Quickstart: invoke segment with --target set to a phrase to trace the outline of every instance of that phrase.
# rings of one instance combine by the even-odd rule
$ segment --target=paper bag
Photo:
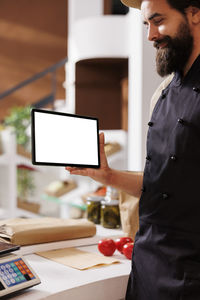
[[[96,226],[91,222],[85,219],[73,220],[75,219],[68,219],[50,218],[47,217],[43,218],[31,218],[29,219],[19,218],[4,220],[0,221],[0,238],[4,239],[14,244],[23,245],[30,245],[48,242],[60,241],[81,238],[88,237],[92,236],[96,234]]]
[[[85,270],[94,267],[98,267],[108,265],[121,262],[117,259],[109,257],[106,257],[102,255],[81,250],[74,248],[68,248],[66,249],[60,249],[42,252],[36,253],[36,254],[46,258],[65,265],[73,268],[81,270]]]
[[[120,195],[119,208],[120,206],[120,213],[122,229],[125,234],[126,235],[130,237],[134,240],[136,232],[138,231],[139,225],[139,198],[132,196],[124,192],[121,192]]]

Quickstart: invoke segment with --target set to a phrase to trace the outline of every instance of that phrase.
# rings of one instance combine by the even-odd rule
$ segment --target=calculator
[[[15,255],[16,254],[8,254],[10,255],[6,255],[0,256],[0,298],[3,296],[16,292],[23,289],[31,287],[40,283],[41,282],[38,276],[37,275],[23,257]]]

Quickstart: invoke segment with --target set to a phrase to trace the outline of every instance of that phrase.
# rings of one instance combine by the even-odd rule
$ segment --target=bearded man
[[[102,133],[100,136],[101,167],[97,170],[93,169],[78,169],[67,167],[68,171],[73,174],[88,176],[107,185],[115,187],[135,196],[140,196],[139,216],[140,220],[139,230],[136,235],[132,260],[132,269],[127,287],[126,300],[200,300],[200,198],[198,189],[200,168],[200,0],[120,0],[126,5],[141,9],[144,22],[148,32],[148,39],[152,41],[157,50],[156,59],[157,72],[162,76],[171,75],[171,81],[167,80],[167,84],[162,91],[153,111],[149,125],[147,140],[147,158],[144,173],[134,173],[118,171],[109,168],[104,151],[104,138]]]

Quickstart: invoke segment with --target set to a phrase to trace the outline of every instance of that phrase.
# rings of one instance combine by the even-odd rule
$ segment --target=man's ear
[[[200,9],[196,7],[190,6],[187,8],[186,8],[185,12],[187,16],[189,22],[194,25],[200,24]]]

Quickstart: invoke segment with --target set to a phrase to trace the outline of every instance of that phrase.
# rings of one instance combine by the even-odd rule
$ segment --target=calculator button
[[[13,273],[14,271],[11,267],[9,270],[10,273]]]
[[[7,285],[8,286],[11,284],[10,280],[5,280],[5,282]]]
[[[15,279],[12,278],[11,281],[11,283],[15,284],[14,283],[16,282]]]
[[[31,280],[30,276],[27,274],[25,274],[26,281],[27,280]]]

